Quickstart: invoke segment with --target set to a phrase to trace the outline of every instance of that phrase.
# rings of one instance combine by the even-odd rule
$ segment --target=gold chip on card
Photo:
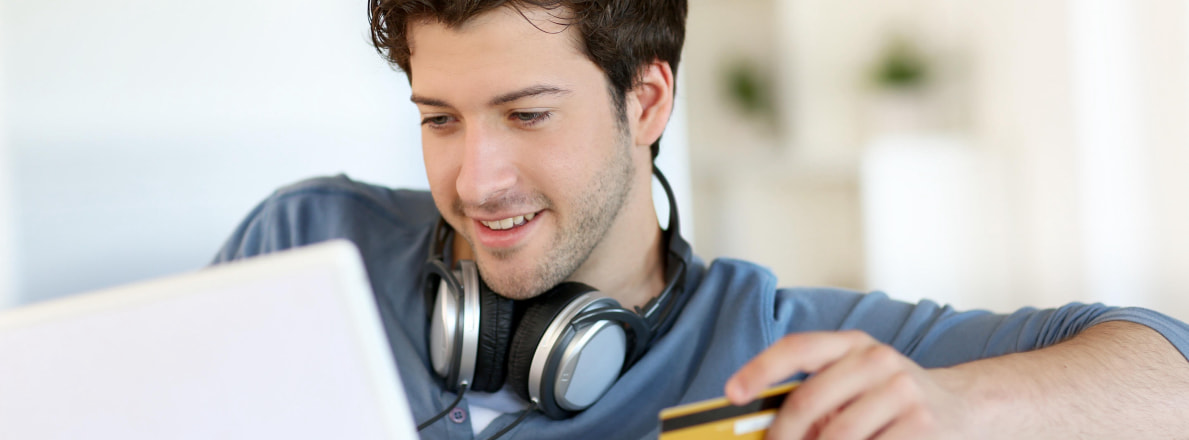
[[[761,440],[789,392],[797,386],[795,382],[770,388],[764,391],[753,401],[741,406],[732,405],[725,397],[707,400],[664,409],[660,414],[661,432],[659,440],[690,440],[747,439]]]

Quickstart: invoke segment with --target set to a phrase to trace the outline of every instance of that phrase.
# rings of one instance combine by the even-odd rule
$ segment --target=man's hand
[[[752,400],[759,392],[800,372],[813,374],[789,395],[769,429],[768,439],[826,438],[831,439],[870,439],[968,438],[959,431],[967,427],[968,411],[966,403],[946,385],[956,385],[959,378],[944,370],[925,370],[890,346],[882,344],[861,331],[794,333],[779,340],[740,369],[726,384],[726,395],[733,404],[740,405]]]

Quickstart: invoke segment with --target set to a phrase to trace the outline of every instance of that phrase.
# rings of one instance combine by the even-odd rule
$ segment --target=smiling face
[[[622,230],[632,229],[621,214],[629,204],[633,189],[641,183],[637,162],[649,160],[647,148],[634,148],[629,127],[617,113],[605,75],[579,48],[572,29],[551,23],[548,12],[526,9],[523,16],[511,8],[502,7],[479,16],[455,29],[433,21],[410,23],[412,98],[421,112],[423,153],[434,201],[444,218],[467,243],[486,283],[497,292],[516,300],[535,296],[602,258],[592,256],[610,254],[615,242],[607,236],[623,236]]]

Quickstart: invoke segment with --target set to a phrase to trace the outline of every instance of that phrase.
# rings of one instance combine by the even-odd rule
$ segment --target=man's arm
[[[726,385],[727,396],[735,403],[744,403],[761,390],[798,372],[814,373],[786,401],[770,431],[772,438],[811,438],[819,434],[826,438],[1169,438],[1189,433],[1189,424],[1182,415],[1189,409],[1189,362],[1159,334],[1141,325],[1122,322],[1109,322],[1088,329],[1067,341],[1044,349],[976,361],[947,368],[925,370],[892,348],[859,331],[802,333],[785,336],[742,368]]]
[[[956,391],[973,409],[970,427],[1012,438],[1182,438],[1189,433],[1189,362],[1161,335],[1145,326],[1127,322],[1108,322],[1089,328],[1070,340],[1044,349],[983,360],[929,372],[943,385]]]

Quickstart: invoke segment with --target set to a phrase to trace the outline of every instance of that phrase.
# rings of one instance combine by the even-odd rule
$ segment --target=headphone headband
[[[666,264],[666,285],[661,294],[652,299],[642,307],[637,308],[649,325],[652,337],[658,337],[666,333],[676,320],[677,312],[683,308],[688,299],[688,295],[684,295],[684,285],[687,267],[692,260],[692,249],[681,235],[679,217],[675,195],[667,179],[654,163],[652,167],[653,173],[661,184],[665,192],[669,207],[669,226],[665,233],[665,239],[667,243]]]

